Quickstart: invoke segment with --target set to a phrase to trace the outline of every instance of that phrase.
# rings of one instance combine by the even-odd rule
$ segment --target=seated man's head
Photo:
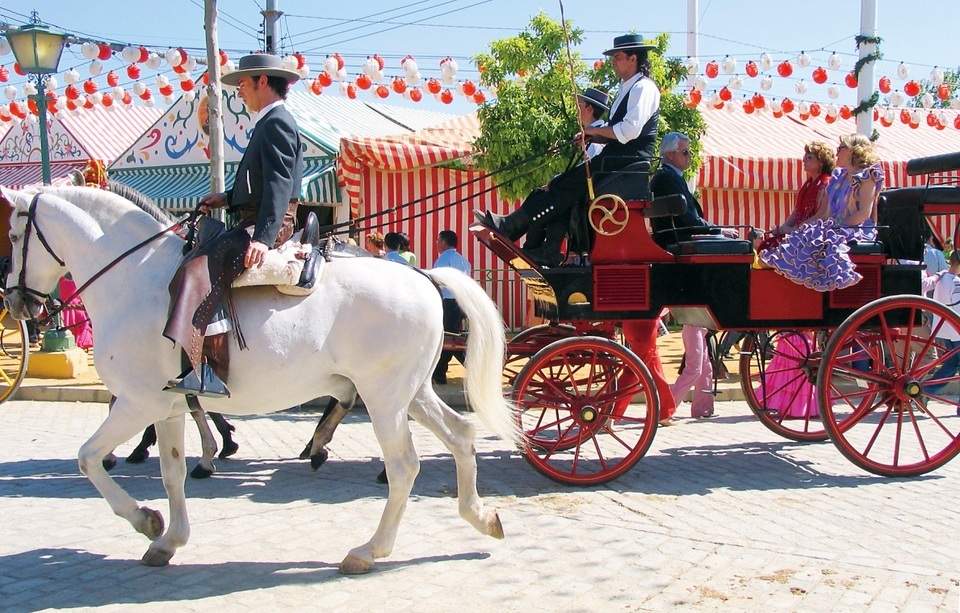
[[[690,138],[684,134],[679,132],[670,132],[662,138],[659,148],[660,155],[666,163],[668,163],[682,172],[686,170],[690,167],[691,161]]]
[[[394,232],[388,232],[384,237],[384,245],[388,251],[398,251],[402,243],[400,233]]]

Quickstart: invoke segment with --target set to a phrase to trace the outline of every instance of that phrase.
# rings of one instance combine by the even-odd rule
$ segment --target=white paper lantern
[[[743,80],[741,76],[737,75],[730,76],[728,83],[728,87],[732,90],[737,90],[741,88],[743,84]]]
[[[760,84],[761,90],[767,91],[771,89],[773,84],[773,79],[769,75],[765,75],[761,80]]]
[[[229,74],[235,71],[236,69],[234,61],[229,58],[226,63],[221,66],[221,75]]]
[[[64,80],[66,84],[71,85],[78,83],[80,80],[80,75],[78,71],[72,68],[64,73]]]
[[[99,55],[99,46],[95,43],[88,41],[82,44],[81,48],[81,52],[83,56],[87,59],[96,59]]]
[[[325,58],[323,65],[323,71],[331,75],[331,76],[335,74],[338,69],[338,63],[335,57],[329,56]]]
[[[188,102],[192,102],[195,99],[196,95],[194,91],[191,90],[189,91],[184,92],[183,96],[184,100]]]
[[[960,98],[951,98],[950,103],[950,108],[953,110],[960,110]]]
[[[688,74],[696,74],[699,69],[699,62],[696,57],[691,56],[686,58],[685,67]]]
[[[115,100],[121,100],[126,92],[124,88],[120,86],[117,86],[112,89],[112,95]]]
[[[44,80],[44,87],[46,91],[51,92],[56,90],[58,86],[58,82],[55,76],[51,74],[47,76]]]
[[[810,55],[803,51],[797,56],[796,61],[799,67],[804,68],[808,67],[811,63],[811,59]]]
[[[767,70],[771,68],[773,64],[772,57],[767,53],[765,52],[760,55],[759,60],[759,65],[761,70]]]
[[[174,100],[173,96],[166,95],[162,97],[162,99],[165,105],[169,106],[173,104],[175,100]]]
[[[806,101],[801,101],[797,107],[799,114],[804,115],[809,114],[810,110],[810,104]]]
[[[737,63],[736,59],[728,55],[721,61],[721,69],[724,73],[729,74],[733,73],[737,67]]]
[[[835,84],[831,84],[827,90],[828,97],[832,99],[836,99],[839,97],[840,93],[839,87]]]
[[[55,105],[58,110],[65,110],[67,107],[67,100],[66,96],[61,96],[56,99]]]
[[[347,85],[346,83],[341,81],[339,87],[339,91],[340,95],[345,96],[347,93]]]
[[[694,80],[694,87],[700,91],[704,91],[707,86],[707,81],[703,76],[697,75]]]
[[[7,99],[12,101],[17,98],[18,92],[17,88],[9,84],[4,90],[4,94]]]
[[[28,82],[23,85],[23,91],[26,96],[35,96],[38,92],[36,85],[32,82]]]
[[[910,113],[910,123],[920,123],[921,117],[918,110],[912,110]]]
[[[910,68],[909,64],[902,62],[898,65],[897,72],[899,79],[905,79],[909,78],[910,72]]]
[[[175,73],[177,78],[180,82],[184,82],[189,80],[191,79],[191,75],[190,74],[186,72],[181,72],[183,73]]]
[[[721,108],[725,104],[717,92],[715,92],[710,99],[710,104],[708,105],[712,108]]]
[[[938,67],[934,67],[930,74],[930,80],[933,86],[937,86],[941,85],[944,81],[944,71]]]
[[[371,77],[372,81],[373,76],[379,69],[379,64],[372,57],[368,57],[362,64],[362,69],[363,73]]]
[[[422,77],[419,71],[418,71],[413,74],[407,76],[407,81],[408,85],[412,86],[416,86],[420,85],[422,81]]]
[[[740,106],[738,102],[734,100],[731,100],[725,103],[724,107],[730,114],[740,109]]]
[[[839,107],[835,104],[832,103],[827,106],[826,111],[826,116],[836,118],[839,114]]]
[[[838,70],[842,64],[842,57],[838,54],[834,52],[829,56],[828,61],[828,67],[832,70]]]
[[[140,56],[140,52],[139,47],[126,46],[122,49],[121,53],[121,57],[129,64],[135,63],[139,61]]]
[[[98,76],[102,73],[103,67],[102,63],[98,60],[94,60],[90,62],[88,67],[89,73],[94,76]]]
[[[929,109],[933,107],[934,103],[934,99],[933,95],[926,91],[921,97],[921,103],[923,107]]]
[[[134,94],[139,97],[146,91],[146,87],[141,81],[136,81],[132,87]]]
[[[890,104],[895,107],[899,107],[904,103],[905,99],[905,95],[899,90],[895,90],[889,97]]]
[[[28,113],[26,117],[23,121],[28,125],[32,127],[38,123],[38,118],[34,115],[32,113]]]
[[[148,68],[156,70],[160,68],[162,59],[158,53],[150,52],[146,64]]]
[[[384,77],[384,73],[378,67],[371,76],[371,81],[374,83],[378,83],[382,82]]]
[[[802,79],[795,84],[795,89],[796,93],[802,95],[806,93],[807,89],[807,83]]]
[[[11,49],[8,42],[6,38],[0,38],[0,56],[4,56],[11,53]]]
[[[347,73],[346,68],[341,68],[336,72],[336,76],[337,80],[343,83],[347,80]]]
[[[188,57],[188,59],[183,63],[183,67],[187,72],[191,72],[195,70],[197,66],[197,60],[192,57]]]
[[[311,73],[310,65],[304,64],[302,68],[297,71],[301,78],[302,79],[306,79]]]
[[[143,100],[143,105],[148,108],[153,107],[155,103],[153,98],[151,97],[144,101]]]
[[[169,85],[169,80],[166,76],[161,74],[156,76],[155,81],[157,88],[164,87]]]
[[[884,118],[888,123],[892,123],[896,118],[896,113],[893,108],[888,107],[884,113]]]
[[[287,55],[282,58],[282,65],[285,69],[290,71],[294,71],[298,70],[299,61],[295,56],[291,55]]]
[[[455,78],[451,75],[445,73],[441,75],[441,81],[444,85],[449,87],[454,84]]]
[[[164,57],[168,64],[173,67],[177,67],[184,61],[179,49],[170,48],[164,55]]]
[[[94,92],[96,93],[87,95],[87,99],[96,106],[101,104],[103,97],[102,92]]]
[[[410,88],[408,88],[404,90],[402,94],[401,94],[404,99],[409,100],[411,99],[411,92]]]
[[[770,107],[772,112],[777,113],[782,112],[782,104],[779,100],[775,100],[769,105]]]

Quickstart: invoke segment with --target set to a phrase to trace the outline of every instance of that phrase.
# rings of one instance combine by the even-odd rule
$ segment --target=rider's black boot
[[[488,212],[484,214],[475,213],[480,223],[497,230],[511,241],[515,241],[527,233],[531,225],[539,225],[549,223],[555,211],[555,206],[552,200],[550,192],[542,188],[537,188],[531,192],[518,209],[509,215],[505,216],[494,215]]]
[[[297,286],[302,288],[309,289],[313,287],[317,280],[317,275],[321,260],[321,256],[319,246],[319,224],[315,213],[309,212],[303,231],[301,241],[302,245],[311,247],[311,252],[309,257],[304,263],[304,267]]]
[[[543,228],[544,241],[538,246],[533,248],[527,248],[525,245],[522,250],[530,259],[540,266],[547,267],[557,267],[564,259],[560,249],[564,237],[566,232],[566,225],[555,221]]]

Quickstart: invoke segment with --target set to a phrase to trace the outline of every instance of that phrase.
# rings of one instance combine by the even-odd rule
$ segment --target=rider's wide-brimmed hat
[[[275,55],[267,54],[252,54],[241,57],[237,70],[221,76],[221,83],[232,86],[237,86],[241,78],[247,76],[253,77],[261,75],[284,78],[289,86],[300,79],[300,75],[296,72],[284,68],[281,58]]]
[[[646,43],[641,35],[637,34],[625,34],[614,38],[614,47],[603,52],[604,55],[608,56],[612,55],[618,51],[633,50],[647,50],[655,48],[655,45]]]
[[[609,111],[609,95],[601,90],[594,88],[588,88],[581,94],[577,94],[577,98],[598,106],[603,108],[605,110]]]

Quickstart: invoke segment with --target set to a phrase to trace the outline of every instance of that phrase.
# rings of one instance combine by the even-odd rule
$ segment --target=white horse
[[[389,493],[378,528],[368,542],[351,550],[339,566],[342,574],[364,573],[393,550],[397,529],[420,465],[409,428],[408,415],[426,427],[450,450],[456,462],[460,515],[480,532],[501,539],[504,533],[496,510],[485,508],[477,492],[473,425],[442,402],[430,386],[430,376],[439,357],[443,338],[441,297],[435,284],[451,289],[470,321],[465,390],[473,410],[492,432],[515,444],[519,435],[510,404],[502,397],[501,376],[504,352],[503,323],[495,306],[478,284],[458,271],[442,268],[422,273],[404,266],[372,258],[343,259],[326,265],[317,292],[305,297],[286,296],[267,286],[235,290],[236,313],[249,350],[232,349],[229,398],[204,398],[205,408],[225,414],[242,415],[279,411],[323,395],[345,398],[360,393],[382,450],[389,479]],[[79,466],[116,513],[153,541],[141,561],[148,565],[165,565],[188,540],[189,524],[185,508],[184,397],[161,390],[168,380],[180,373],[180,349],[161,336],[169,305],[168,285],[180,261],[183,240],[169,232],[124,258],[84,291],[83,299],[98,336],[94,355],[99,375],[118,400],[104,422],[79,451]],[[156,218],[122,197],[95,188],[61,187],[23,193],[0,188],[0,193],[13,207],[11,222],[12,261],[7,306],[14,317],[34,318],[41,308],[35,293],[47,294],[67,270],[80,286],[129,249],[165,228]],[[106,453],[156,422],[163,483],[169,500],[169,526],[165,531],[161,513],[139,505],[106,472],[100,462]]]

